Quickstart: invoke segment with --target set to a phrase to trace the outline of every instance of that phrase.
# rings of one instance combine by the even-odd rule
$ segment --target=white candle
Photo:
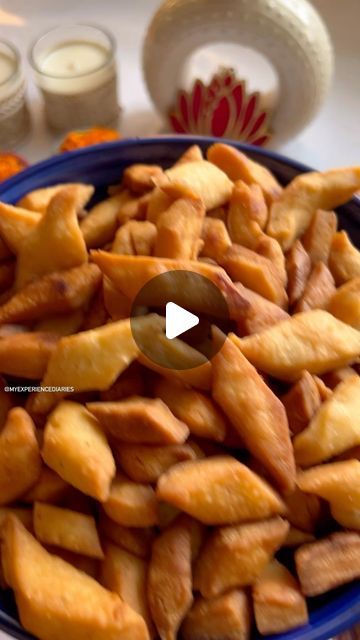
[[[16,49],[9,43],[5,41],[0,41],[0,145],[1,149],[13,147],[24,137],[28,130],[29,126],[29,122],[28,113],[25,100],[25,82],[21,67],[20,58]]]
[[[32,51],[31,59],[36,72],[37,83],[43,94],[48,123],[54,128],[65,130],[85,126],[108,124],[114,121],[118,115],[116,69],[114,58],[114,44],[110,36],[98,28],[85,25],[72,25],[74,26],[55,29],[44,36],[36,43]]]

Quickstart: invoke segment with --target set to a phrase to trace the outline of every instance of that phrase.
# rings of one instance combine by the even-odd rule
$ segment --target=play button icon
[[[171,340],[191,329],[199,324],[199,317],[173,302],[168,302],[166,305],[166,325],[165,323],[166,331],[166,338]]]

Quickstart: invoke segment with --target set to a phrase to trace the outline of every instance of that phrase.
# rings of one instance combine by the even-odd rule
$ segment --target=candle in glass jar
[[[21,67],[20,57],[18,51],[9,43],[5,41],[0,41],[0,145],[1,149],[14,147],[28,132],[29,124],[29,119],[25,96],[25,82]]]
[[[111,124],[116,120],[118,113],[116,65],[114,59],[114,43],[110,35],[96,27],[85,25],[72,25],[74,26],[55,29],[44,36],[34,45],[31,55],[31,60],[35,69],[37,82],[43,94],[47,119],[51,127],[61,130],[67,130],[78,127]]]

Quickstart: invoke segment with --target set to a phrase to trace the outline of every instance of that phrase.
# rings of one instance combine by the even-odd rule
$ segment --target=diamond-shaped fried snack
[[[282,403],[266,384],[260,375],[241,352],[237,346],[239,339],[233,336],[225,341],[221,349],[213,359],[213,385],[212,392],[214,398],[227,416],[252,454],[259,459],[282,489],[290,490],[294,487],[295,479],[295,466],[286,413]],[[214,329],[215,340],[217,334]],[[256,334],[260,337],[264,333]]]
[[[100,247],[113,239],[116,230],[118,226],[118,216],[122,206],[132,198],[130,194],[126,189],[117,194],[96,204],[81,221],[80,227],[85,243],[88,248]]]
[[[299,433],[308,426],[309,422],[321,404],[321,399],[319,390],[313,376],[306,371],[304,371],[298,381],[292,386],[288,392],[280,398],[285,407],[287,413],[291,434],[295,435]]]
[[[197,455],[191,446],[186,444],[158,445],[152,445],[129,444],[122,442],[113,447],[116,459],[129,478],[135,482],[146,483],[155,483],[161,475],[176,464],[183,461],[196,459]]]
[[[268,327],[276,324],[280,321],[289,318],[289,314],[279,306],[261,295],[237,282],[236,286],[240,293],[250,303],[250,308],[244,318],[240,319],[237,324],[240,335],[245,335],[257,333]]]
[[[111,451],[104,434],[95,418],[80,404],[68,401],[62,401],[50,415],[45,426],[42,456],[47,465],[67,482],[87,495],[91,496],[100,501],[104,501],[109,497],[110,485],[115,473],[115,463]]]
[[[71,187],[58,192],[51,201],[45,213],[38,224],[28,234],[25,242],[21,244],[18,255],[15,286],[18,290],[37,278],[51,272],[68,269],[81,265],[88,260],[85,243],[79,226],[76,211],[76,194]]]
[[[108,591],[95,580],[62,559],[47,552],[23,526],[18,519],[12,516],[7,521],[3,528],[2,535],[3,542],[2,551],[4,570],[7,583],[14,589],[20,620],[25,629],[39,638],[58,640],[66,638],[92,638],[92,640],[149,640],[145,623],[141,616],[134,611],[117,595]]]
[[[52,198],[63,189],[71,189],[74,195],[75,206],[77,211],[82,210],[90,199],[94,192],[94,188],[92,185],[79,183],[64,183],[31,191],[24,196],[17,204],[18,207],[22,207],[31,211],[42,213],[45,213]]]
[[[160,215],[156,222],[157,230],[157,237],[155,243],[154,252],[154,256],[176,259],[193,260],[197,258],[202,225],[205,214],[205,209],[201,200],[183,197],[178,199],[165,211]]]
[[[108,498],[103,506],[105,513],[113,520],[119,524],[126,527],[136,527],[145,528],[150,527],[158,523],[158,505],[153,488],[148,484],[144,484],[136,483],[130,480],[123,474],[119,472],[116,476],[112,484]]]
[[[306,471],[300,472],[297,478],[297,482],[302,491],[317,495],[326,500],[330,503],[331,512],[335,520],[345,528],[360,530],[360,460],[353,459],[331,463],[314,467]]]
[[[14,254],[18,253],[22,243],[29,233],[38,223],[41,219],[41,214],[4,203],[0,202],[0,237]]]
[[[232,244],[224,221],[216,218],[207,217],[203,219],[201,238],[203,245],[200,253],[201,257],[211,258],[217,262],[223,256],[226,251]]]
[[[238,244],[245,246],[251,249],[255,249],[258,241],[262,234],[262,230],[265,226],[268,216],[268,212],[262,191],[258,184],[251,184],[250,186],[240,180],[235,183],[230,201],[227,224],[232,242]]]
[[[287,291],[289,299],[289,304],[292,305],[297,302],[304,292],[307,281],[311,271],[311,260],[309,255],[304,248],[300,240],[296,240],[286,255],[286,266],[288,281]]]
[[[225,594],[211,599],[198,598],[186,617],[182,626],[182,637],[186,640],[201,640],[205,638],[208,640],[223,640],[228,638],[234,640],[246,640],[250,637],[251,623],[251,612],[250,605],[247,594],[241,590],[232,590]]]
[[[145,528],[125,527],[112,520],[104,511],[100,511],[99,522],[99,530],[101,537],[107,540],[141,558],[148,558],[151,551],[151,547],[156,531],[152,528]]]
[[[192,570],[191,563],[192,559],[191,538],[190,528],[180,523],[175,523],[160,534],[153,543],[152,554],[149,566],[148,581],[148,599],[152,616],[161,640],[176,640],[179,628],[193,601],[192,586]]]
[[[267,233],[279,241],[284,250],[289,249],[296,238],[301,236],[307,229],[316,209],[332,209],[348,201],[360,187],[360,167],[351,167],[347,168],[330,170],[322,173],[316,172],[305,173],[295,177],[283,191],[281,197],[271,206]]]
[[[223,527],[216,530],[210,536],[204,546],[196,563],[194,573],[194,588],[199,591],[204,598],[212,598],[233,588],[252,585],[256,580],[286,537],[289,527],[287,522],[278,517],[267,520],[235,526]]]
[[[124,223],[117,231],[111,248],[111,252],[123,255],[152,255],[153,253],[157,235],[157,230],[154,224],[145,220],[130,220]]]
[[[258,630],[262,635],[277,633],[282,633],[303,625],[307,624],[308,620],[308,615],[306,601],[300,590],[298,583],[287,568],[274,559],[267,566],[261,574],[253,587],[253,594],[255,621]]]
[[[284,514],[285,506],[278,494],[263,480],[244,465],[231,456],[216,456],[205,459],[183,462],[172,467],[159,478],[157,486],[157,496],[159,500],[166,501],[199,520],[205,524],[214,525],[231,524],[251,520],[259,520],[275,514]]]
[[[308,427],[294,438],[293,442],[296,462],[302,466],[310,466],[322,462],[342,453],[351,448],[360,444],[360,425],[359,421],[360,403],[360,377],[356,374],[348,378],[337,386],[331,396],[321,406],[310,422]]]
[[[342,321],[360,331],[360,276],[350,280],[341,286],[335,291],[328,304],[327,309],[329,312]]]
[[[4,427],[0,435],[0,505],[8,504],[14,501],[20,497],[38,480],[41,470],[41,458],[33,421],[24,409],[17,407],[10,410]]]
[[[47,332],[17,332],[0,338],[0,372],[22,378],[33,380],[39,380],[44,374],[47,368],[50,358],[55,351],[60,337],[55,334]]]
[[[303,294],[297,303],[294,310],[295,313],[306,311],[313,309],[326,309],[330,300],[336,289],[333,277],[330,271],[324,263],[320,262],[314,266],[306,284]]]
[[[334,277],[335,281],[338,286],[348,281],[349,280],[360,276],[360,252],[351,242],[346,231],[338,231],[333,237],[329,259],[329,267]]]
[[[297,572],[303,593],[307,596],[315,596],[326,592],[334,588],[360,578],[360,534],[351,532],[339,532],[328,537],[302,546],[295,553],[295,560]]]
[[[302,239],[303,246],[310,256],[312,263],[322,262],[327,266],[333,237],[337,229],[337,217],[335,212],[318,209],[314,214],[311,220],[310,226],[308,228]]]
[[[234,337],[233,339],[240,348],[243,354],[259,369],[282,380],[289,381],[296,380],[304,369],[311,373],[320,374],[345,365],[355,360],[360,354],[360,332],[338,320],[325,310],[311,310],[293,316],[259,333],[241,339]]]
[[[97,266],[92,264],[85,264],[69,270],[50,273],[30,283],[14,295],[0,307],[0,323],[26,322],[32,320],[38,320],[53,314],[70,312],[83,306],[90,300],[101,280],[101,273]]]

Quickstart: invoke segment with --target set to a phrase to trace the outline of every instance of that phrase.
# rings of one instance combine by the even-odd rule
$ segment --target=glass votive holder
[[[9,149],[15,146],[25,137],[29,130],[30,123],[25,94],[25,78],[22,69],[20,55],[16,48],[11,44],[4,40],[0,40],[0,150],[4,150]]]
[[[115,124],[119,113],[117,97],[117,75],[115,59],[115,41],[111,34],[96,25],[75,24],[55,28],[40,37],[30,50],[30,61],[35,73],[35,78],[44,100],[46,118],[50,127],[59,131],[67,131],[71,129],[99,125]]]

